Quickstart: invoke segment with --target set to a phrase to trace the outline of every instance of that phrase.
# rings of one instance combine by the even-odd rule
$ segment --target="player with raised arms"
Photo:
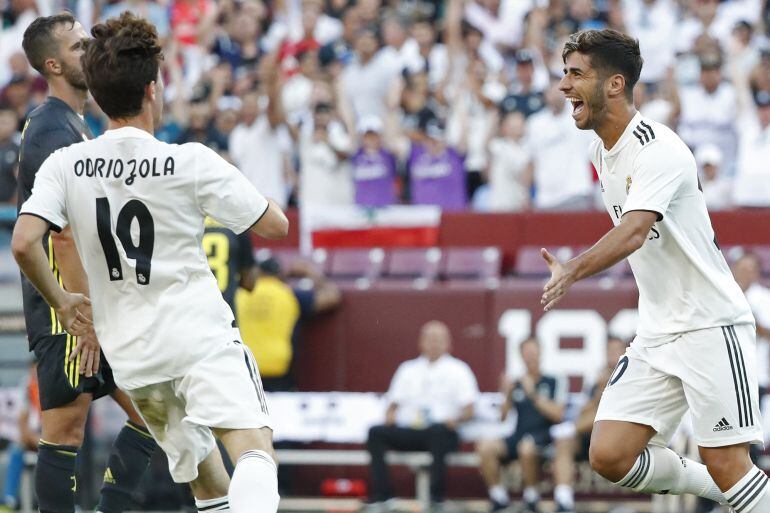
[[[617,366],[601,398],[588,454],[593,469],[608,480],[636,491],[651,493],[694,494],[731,506],[736,513],[769,513],[768,477],[749,460],[749,443],[763,444],[755,363],[755,323],[748,303],[733,278],[718,245],[699,186],[696,165],[692,152],[670,128],[642,116],[634,107],[632,94],[643,64],[637,41],[614,30],[587,30],[572,35],[563,50],[564,72],[560,88],[573,106],[573,117],[578,128],[597,132],[589,152],[598,175],[604,202],[615,226],[590,249],[563,264],[542,249],[552,274],[541,299],[546,311],[562,299],[574,282],[605,270],[627,257],[639,289],[639,321],[637,336]],[[689,407],[695,436],[704,465],[677,455],[666,446]]]
[[[164,90],[160,72],[162,53],[155,27],[127,12],[93,27],[81,61],[89,90],[109,119],[108,131],[98,138],[55,151],[38,171],[31,197],[22,206],[12,240],[12,251],[22,271],[57,313],[63,327],[76,336],[87,329],[88,321],[84,306],[90,302],[85,296],[65,291],[55,279],[39,241],[45,232],[70,226],[88,278],[95,331],[112,366],[116,383],[130,395],[152,434],[167,455],[171,474],[175,482],[190,482],[199,511],[232,511],[236,513],[276,513],[279,500],[271,424],[257,368],[251,352],[243,345],[231,311],[220,292],[201,245],[206,215],[239,234],[249,229],[266,238],[281,238],[288,232],[288,221],[276,203],[265,199],[235,167],[201,144],[168,145],[154,138],[153,132],[161,120]],[[237,467],[229,482],[213,436],[220,438]]]

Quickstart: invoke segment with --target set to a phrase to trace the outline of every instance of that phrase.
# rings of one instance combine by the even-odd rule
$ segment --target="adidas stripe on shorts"
[[[695,440],[701,447],[718,447],[747,442],[763,444],[758,397],[758,388],[756,368],[756,333],[753,323],[684,332],[671,342],[650,347],[637,337],[620,360],[601,398],[596,420],[618,420],[650,425],[658,432],[651,442],[666,446],[689,408],[691,414]]]

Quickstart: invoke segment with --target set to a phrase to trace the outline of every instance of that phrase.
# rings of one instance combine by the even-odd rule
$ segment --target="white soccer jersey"
[[[237,169],[201,143],[174,145],[163,143],[144,131],[130,127],[107,131],[102,137],[55,151],[40,167],[30,199],[22,206],[21,213],[40,216],[59,229],[70,224],[88,279],[96,332],[119,386],[127,390],[183,377],[193,364],[239,337],[232,312],[220,293],[201,245],[206,215],[238,233],[244,232],[267,211],[268,202]]]
[[[628,258],[639,289],[639,323],[637,334],[646,346],[667,343],[680,333],[706,328],[755,322],[748,304],[732,275],[718,246],[698,183],[696,163],[690,150],[672,130],[637,113],[611,150],[605,150],[601,140],[597,139],[591,144],[590,153],[593,164],[598,171],[604,202],[614,224],[619,225],[623,213],[634,210],[652,211],[658,214],[658,221],[654,224],[644,245]]]

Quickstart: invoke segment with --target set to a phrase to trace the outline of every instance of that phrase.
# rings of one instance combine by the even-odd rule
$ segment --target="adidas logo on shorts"
[[[717,424],[713,429],[714,432],[717,432],[731,430],[734,428],[730,425],[724,417]]]

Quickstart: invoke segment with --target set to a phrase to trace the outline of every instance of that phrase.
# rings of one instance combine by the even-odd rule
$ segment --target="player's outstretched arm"
[[[49,266],[48,260],[40,242],[42,238],[49,229],[49,222],[35,216],[21,214],[18,219],[15,226],[12,239],[12,252],[21,270],[42,295],[49,305],[53,307],[66,330],[71,334],[77,336],[84,335],[91,326],[91,320],[83,312],[84,307],[90,306],[90,300],[83,294],[69,293],[60,287]]]
[[[272,200],[268,200],[268,208],[259,220],[251,227],[251,231],[264,238],[271,239],[280,239],[287,236],[289,227],[289,221],[279,206]]]
[[[644,210],[636,210],[625,213],[621,219],[621,223],[610,231],[588,250],[567,262],[562,263],[545,249],[541,249],[541,254],[548,264],[552,276],[549,282],[545,285],[541,303],[546,311],[550,310],[567,292],[572,284],[577,281],[591,276],[609,268],[639,249],[644,244],[653,225],[658,219],[658,213]]]

